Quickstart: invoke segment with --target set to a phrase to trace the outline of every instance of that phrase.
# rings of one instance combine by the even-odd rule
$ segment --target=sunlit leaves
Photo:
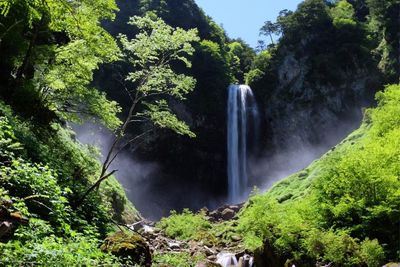
[[[127,75],[126,80],[136,86],[128,92],[135,101],[145,101],[145,111],[141,112],[140,116],[149,120],[158,127],[170,129],[181,135],[195,136],[184,122],[180,121],[175,114],[173,114],[168,105],[168,100],[172,97],[180,100],[184,99],[185,95],[192,91],[196,82],[193,78],[176,72],[172,66],[178,64],[182,64],[187,67],[192,66],[188,58],[194,51],[192,43],[198,41],[197,30],[190,30],[186,31],[180,28],[175,29],[168,25],[163,21],[150,13],[143,17],[132,17],[129,23],[139,29],[139,32],[134,39],[129,40],[126,35],[120,35],[119,39],[122,45],[124,54],[127,60],[135,67],[135,70]]]
[[[10,16],[15,16],[19,23],[20,37],[24,38],[18,45],[22,47],[14,59],[16,72],[23,75],[16,75],[17,79],[23,78],[27,80],[32,78],[35,90],[41,104],[54,111],[63,119],[84,118],[96,118],[108,127],[115,128],[119,123],[116,114],[118,110],[113,102],[108,102],[103,95],[88,87],[93,78],[93,73],[101,64],[116,61],[119,57],[119,49],[114,39],[99,25],[102,19],[113,19],[117,8],[114,0],[9,0],[1,6],[8,9],[2,13],[7,17],[0,18],[0,22],[4,21],[4,28],[5,32],[14,23]],[[25,72],[31,67],[35,71],[33,77],[27,76]],[[38,37],[48,41],[37,44]],[[100,103],[104,104],[103,109],[96,107]]]
[[[337,3],[337,5],[330,10],[331,15],[333,18],[333,23],[336,27],[340,27],[348,25],[352,26],[356,26],[356,22],[354,19],[355,11],[352,5],[346,0],[342,0]]]
[[[149,118],[156,125],[161,128],[171,129],[178,134],[183,135],[187,135],[190,137],[195,137],[196,135],[190,131],[189,127],[183,122],[178,119],[175,114],[172,113],[167,104],[166,100],[155,101],[155,104],[145,103],[147,109],[142,115]]]

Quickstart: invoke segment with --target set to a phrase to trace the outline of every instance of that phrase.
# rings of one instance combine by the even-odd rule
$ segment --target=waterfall
[[[249,86],[243,85],[231,85],[229,88],[228,103],[228,127],[227,131],[228,147],[228,196],[230,202],[238,202],[248,188],[248,166],[247,162],[248,156],[248,140],[250,136],[253,137],[253,145],[257,141],[258,131],[258,124],[259,116],[257,107],[252,90]]]

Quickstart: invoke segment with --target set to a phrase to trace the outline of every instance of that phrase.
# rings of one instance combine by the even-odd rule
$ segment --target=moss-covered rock
[[[106,238],[101,248],[105,252],[109,252],[118,257],[125,263],[132,264],[140,264],[140,266],[151,266],[152,259],[150,250],[149,246],[145,240],[139,235],[135,233],[128,233],[120,231],[113,234]]]

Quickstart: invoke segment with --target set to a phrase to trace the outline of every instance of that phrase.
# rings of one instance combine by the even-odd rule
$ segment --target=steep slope
[[[400,218],[400,137],[400,85],[391,85],[377,95],[378,107],[365,111],[362,125],[336,146],[305,169],[278,182],[271,189],[264,193],[254,192],[239,213],[235,215],[238,206],[223,206],[217,211],[201,210],[197,215],[185,210],[182,214],[173,213],[167,218],[163,218],[158,225],[165,235],[189,244],[195,242],[205,244],[210,251],[235,251],[238,259],[244,253],[254,254],[256,266],[355,266],[366,266],[375,267],[391,261],[395,262],[399,260]],[[188,266],[194,266],[184,252],[170,254],[167,250],[158,253],[162,259],[181,260]],[[199,250],[198,257],[213,253]]]
[[[116,115],[119,109],[116,103],[108,100],[104,94],[90,86],[94,70],[104,63],[118,59],[119,50],[114,40],[100,25],[101,20],[113,18],[116,7],[113,1],[18,1],[1,1],[0,7],[0,132],[0,266],[27,265],[56,266],[114,264],[118,262],[117,258],[100,250],[99,243],[118,223],[131,223],[139,218],[138,213],[127,198],[121,185],[112,177],[80,203],[77,202],[99,176],[100,165],[98,149],[78,143],[69,126],[69,122],[80,122],[89,118],[114,130],[120,123]]]
[[[393,85],[386,88],[385,93],[378,93],[377,97],[379,104],[377,108],[367,110],[364,115],[364,121],[361,127],[321,158],[302,171],[289,177],[278,183],[266,193],[251,198],[239,217],[237,230],[244,236],[244,242],[250,248],[262,248],[258,252],[260,266],[274,266],[274,262],[283,265],[288,259],[302,266],[314,265],[317,260],[324,263],[332,262],[342,266],[359,265],[363,262],[370,266],[378,266],[382,260],[398,260],[398,242],[400,235],[398,227],[400,223],[400,181],[399,148],[400,121],[398,115],[400,111],[400,85]]]
[[[276,26],[282,35],[278,44],[261,53],[255,61],[253,75],[249,80],[252,87],[262,104],[265,126],[265,143],[270,151],[299,146],[315,146],[322,145],[327,148],[337,142],[350,131],[355,128],[362,117],[361,108],[372,105],[375,92],[389,80],[379,68],[379,58],[375,50],[379,43],[379,37],[371,38],[371,35],[378,35],[381,30],[369,28],[365,12],[370,12],[365,3],[361,4],[359,0],[352,4],[346,1],[337,1],[333,4],[328,1],[316,0],[306,0],[300,4],[295,12],[286,11],[281,13],[277,20]]]

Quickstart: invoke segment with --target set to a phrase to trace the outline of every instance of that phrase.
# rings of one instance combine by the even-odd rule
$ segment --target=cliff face
[[[252,82],[251,86],[256,93],[264,112],[264,142],[270,151],[282,150],[295,146],[322,145],[328,147],[335,144],[353,129],[357,127],[362,117],[362,108],[373,105],[375,92],[384,84],[384,78],[378,66],[379,60],[373,51],[377,44],[368,38],[370,33],[361,21],[349,20],[348,24],[338,25],[329,8],[323,1],[309,0],[301,4],[296,12],[284,15],[280,18],[283,35],[278,45],[269,49],[271,57],[262,71],[263,75]],[[316,18],[312,16],[311,10],[317,10],[320,17]]]
[[[376,71],[371,71],[366,68],[352,68],[340,70],[336,73],[339,81],[335,84],[323,81],[320,77],[316,79],[310,79],[312,61],[315,55],[304,55],[298,59],[294,53],[288,51],[276,69],[277,75],[277,85],[262,103],[269,141],[270,146],[277,148],[284,148],[296,144],[317,144],[324,143],[333,144],[339,140],[329,140],[336,135],[331,133],[338,133],[335,139],[343,137],[350,129],[356,127],[362,116],[362,107],[371,105],[376,84],[379,84],[379,77]],[[263,90],[262,86],[256,86],[255,91]]]

